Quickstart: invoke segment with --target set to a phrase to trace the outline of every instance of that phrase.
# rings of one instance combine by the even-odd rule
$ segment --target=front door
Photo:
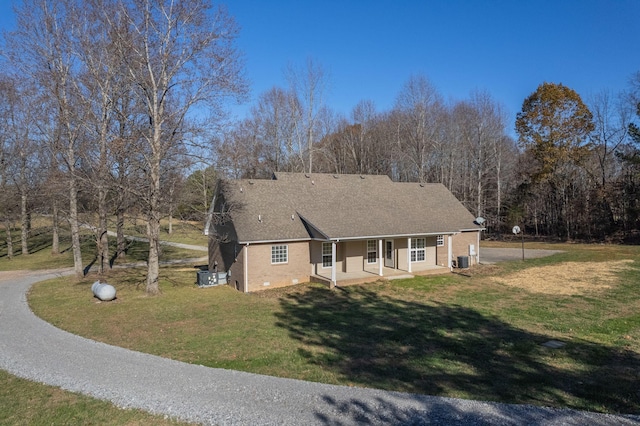
[[[390,268],[395,268],[394,255],[394,247],[393,240],[385,240],[385,259],[384,266]]]

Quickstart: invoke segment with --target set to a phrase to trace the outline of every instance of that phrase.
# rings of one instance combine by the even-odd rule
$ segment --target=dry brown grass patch
[[[618,261],[602,262],[568,262],[556,265],[529,268],[525,270],[502,277],[494,277],[492,281],[509,286],[521,288],[534,293],[565,295],[577,295],[609,289],[617,282],[617,273],[630,269],[633,260],[627,259]]]

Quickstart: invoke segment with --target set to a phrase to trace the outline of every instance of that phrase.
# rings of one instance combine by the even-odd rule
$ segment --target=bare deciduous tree
[[[427,182],[429,172],[433,173],[437,164],[437,153],[442,143],[440,130],[443,118],[444,108],[443,102],[439,93],[429,80],[424,75],[417,75],[410,78],[404,85],[397,98],[395,108],[397,116],[398,134],[397,147],[404,158],[411,166],[411,170],[405,170],[404,180],[416,180],[420,182]]]
[[[290,106],[295,112],[295,134],[298,145],[297,149],[304,168],[309,173],[313,172],[314,145],[324,136],[320,128],[320,114],[325,107],[326,97],[328,90],[329,76],[322,65],[309,58],[303,68],[297,69],[290,65],[285,73],[292,92],[295,96],[290,98]]]
[[[250,111],[256,126],[256,136],[263,141],[263,148],[266,165],[271,172],[286,171],[291,171],[291,162],[294,157],[294,133],[297,101],[294,94],[281,88],[274,87],[260,96],[256,106]]]
[[[78,4],[72,0],[43,1],[25,0],[21,8],[16,9],[17,19],[17,30],[8,36],[9,57],[22,78],[26,78],[38,86],[46,95],[46,100],[52,108],[53,121],[57,127],[54,133],[59,136],[48,140],[49,149],[65,168],[69,200],[68,218],[70,223],[75,275],[79,277],[84,275],[80,245],[78,211],[78,170],[83,132],[82,123],[84,119],[79,97],[78,78],[79,64],[72,46],[73,29],[79,25],[76,13],[81,10]]]
[[[146,144],[144,157],[147,185],[140,195],[144,197],[148,222],[149,253],[146,290],[149,295],[158,294],[159,258],[159,237],[161,213],[161,179],[167,157],[186,139],[185,128],[189,115],[199,105],[208,105],[215,110],[226,96],[242,95],[245,90],[238,53],[233,45],[238,32],[235,22],[221,6],[214,11],[207,0],[162,1],[143,0],[130,3],[119,3],[120,9],[116,15],[125,21],[132,37],[119,40],[120,55],[125,59],[126,71],[131,81],[137,89],[136,93],[144,106],[149,125],[141,134]],[[111,20],[114,29],[120,26],[112,17],[104,16]]]

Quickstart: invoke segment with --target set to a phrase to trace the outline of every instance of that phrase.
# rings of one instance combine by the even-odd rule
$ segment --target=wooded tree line
[[[452,191],[474,215],[484,217],[489,235],[509,233],[516,223],[529,234],[569,240],[573,239],[630,241],[638,239],[639,219],[638,127],[632,124],[637,115],[640,74],[633,77],[628,92],[616,94],[604,92],[593,95],[584,102],[576,92],[561,84],[543,83],[525,100],[516,122],[517,141],[510,137],[509,119],[500,103],[485,92],[475,90],[466,100],[447,102],[424,75],[410,77],[398,93],[394,107],[388,111],[377,111],[372,101],[362,101],[353,108],[349,117],[340,116],[320,101],[327,83],[317,83],[326,77],[320,66],[310,61],[303,69],[286,76],[294,75],[296,83],[286,88],[275,87],[260,96],[248,115],[218,141],[216,165],[219,172],[231,177],[269,177],[275,171],[375,174],[385,174],[397,181],[440,182]]]
[[[639,228],[640,154],[639,108],[640,74],[633,77],[627,94],[599,93],[583,101],[577,93],[562,84],[542,83],[524,102],[516,122],[517,140],[511,138],[510,120],[500,103],[487,92],[475,91],[465,100],[447,101],[425,75],[411,76],[399,90],[393,108],[379,112],[372,101],[359,101],[348,117],[335,112],[326,102],[331,78],[321,65],[311,60],[299,67],[289,66],[285,73],[286,87],[275,87],[259,96],[244,120],[229,121],[223,105],[230,98],[242,100],[247,91],[240,54],[235,50],[236,24],[223,8],[214,8],[208,0],[89,0],[25,0],[17,10],[17,29],[3,36],[0,82],[0,218],[6,230],[8,255],[13,252],[13,230],[20,224],[22,254],[27,254],[31,212],[50,214],[53,221],[53,252],[58,252],[60,226],[70,229],[76,274],[83,274],[79,229],[85,224],[93,228],[100,269],[125,251],[124,217],[142,217],[150,240],[147,292],[157,293],[160,218],[169,216],[204,221],[217,177],[269,177],[276,171],[385,174],[397,181],[442,182],[476,215],[485,217],[489,234],[500,235],[518,223],[529,234],[567,239],[628,240],[637,237]],[[116,228],[116,253],[110,253],[107,230]]]

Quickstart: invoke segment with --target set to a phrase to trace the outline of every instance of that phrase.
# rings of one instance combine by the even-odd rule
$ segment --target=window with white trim
[[[411,262],[420,262],[426,259],[426,238],[415,238],[411,240]]]
[[[332,267],[332,243],[328,242],[323,242],[322,245],[322,256],[323,268],[328,268]]]
[[[437,236],[436,245],[439,247],[444,246],[444,235],[439,235]]]
[[[375,240],[367,240],[367,263],[370,264],[377,263],[378,258],[377,247],[377,241]]]
[[[271,248],[271,264],[280,264],[288,262],[288,245],[273,245]]]

